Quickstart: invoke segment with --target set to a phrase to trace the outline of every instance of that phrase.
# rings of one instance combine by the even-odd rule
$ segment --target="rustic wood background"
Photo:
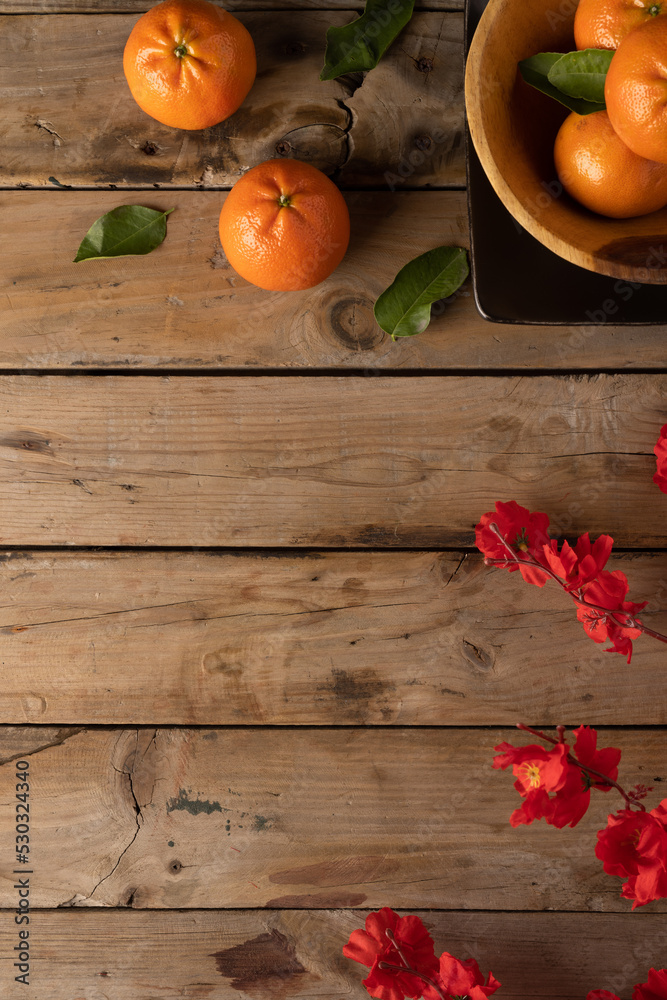
[[[646,621],[667,629],[667,545],[663,500],[652,483],[653,446],[666,412],[665,327],[551,328],[486,324],[477,314],[467,284],[421,336],[392,343],[373,322],[373,300],[410,258],[441,243],[468,245],[465,193],[462,4],[456,0],[425,1],[380,65],[369,74],[319,84],[326,28],[356,16],[345,0],[232,0],[256,41],[260,73],[247,102],[230,121],[197,134],[168,129],[141,113],[129,96],[120,65],[124,40],[149,0],[3,0],[0,146],[0,570],[3,599],[0,609],[0,995],[11,1000],[116,1000],[363,997],[362,969],[342,957],[342,946],[369,909],[385,905],[421,913],[441,949],[473,957],[502,980],[505,1000],[580,1000],[592,988],[608,988],[627,1000],[650,966],[667,966],[664,902],[633,914],[592,853],[596,833],[615,804],[599,796],[576,831],[508,827],[516,799],[511,780],[490,768],[493,745],[512,736],[514,723],[602,725],[602,741],[623,748],[623,778],[654,785],[653,805],[667,776],[664,653],[646,637],[637,642],[632,666],[589,642],[562,593],[486,569],[472,542],[475,521],[500,498],[547,510],[560,534],[611,532],[618,545],[612,565],[628,574],[633,599],[650,601]],[[264,293],[235,276],[220,250],[216,222],[226,190],[247,167],[275,155],[300,157],[327,171],[343,189],[353,217],[350,253],[324,284],[303,293]],[[129,200],[172,209],[166,241],[147,258],[72,264],[79,241],[97,215]],[[14,760],[31,762],[32,854],[31,987],[14,984]]]

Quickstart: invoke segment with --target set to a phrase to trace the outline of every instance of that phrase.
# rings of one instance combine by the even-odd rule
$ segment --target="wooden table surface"
[[[376,70],[320,84],[326,28],[355,16],[345,0],[237,0],[229,5],[253,33],[258,55],[258,81],[239,113],[217,127],[191,134],[164,127],[143,114],[131,99],[121,70],[124,39],[149,0],[2,0],[0,195],[0,538],[2,683],[0,697],[0,996],[45,1000],[363,997],[362,968],[343,958],[340,949],[370,909],[384,905],[424,915],[441,950],[474,957],[502,980],[502,997],[580,1000],[596,986],[628,996],[650,965],[667,965],[664,902],[633,914],[592,853],[609,804],[597,800],[577,830],[508,826],[516,795],[509,779],[490,768],[492,749],[517,723],[601,725],[605,741],[622,748],[627,783],[667,781],[664,653],[648,637],[637,641],[632,666],[589,642],[562,593],[486,569],[474,547],[473,525],[500,498],[548,512],[563,534],[610,532],[620,550],[610,566],[627,572],[633,599],[651,601],[645,620],[666,628],[667,536],[651,451],[666,412],[665,327],[546,328],[487,324],[477,315],[468,285],[422,335],[394,343],[373,323],[373,302],[407,260],[439,244],[468,245],[463,132],[463,13],[457,0],[424,3]],[[268,293],[248,285],[229,268],[218,242],[217,219],[226,191],[249,166],[276,155],[299,156],[328,172],[343,190],[353,217],[350,251],[332,278],[306,293]],[[173,209],[164,243],[148,257],[71,263],[83,233],[102,212],[129,202]],[[19,759],[31,765],[31,986],[14,983],[14,774]]]

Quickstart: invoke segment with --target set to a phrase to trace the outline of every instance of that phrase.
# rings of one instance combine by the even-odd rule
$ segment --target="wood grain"
[[[159,996],[179,996],[187,1000],[234,1000],[240,993],[256,1000],[310,996],[363,1000],[368,995],[361,984],[365,968],[341,956],[351,931],[362,926],[365,912],[336,910],[142,912],[95,909],[84,912],[73,910],[40,913],[34,929],[36,949],[31,980],[35,1000],[61,1000],[69,996],[91,1000],[154,1000]],[[501,982],[504,1000],[581,1000],[591,988],[604,988],[628,997],[635,982],[645,982],[648,968],[661,965],[667,941],[663,915],[645,913],[632,915],[543,913],[441,913],[419,912],[434,939],[437,953],[445,949],[461,958],[474,957],[485,973],[490,969]],[[0,953],[7,957],[16,943],[7,914],[0,923]],[[25,997],[25,988],[4,975],[3,996],[11,1000]],[[536,976],[535,955],[541,958]]]
[[[280,378],[7,376],[0,378],[0,497],[3,545],[268,546],[317,547],[453,547],[472,544],[474,524],[496,499],[513,499],[550,514],[555,531],[610,533],[619,547],[664,547],[665,523],[655,512],[661,496],[652,481],[655,464],[653,446],[664,417],[665,375],[621,375],[578,378],[426,377],[414,379],[343,377]]]
[[[138,908],[270,907],[281,908],[375,907],[389,901],[397,908],[564,910],[629,912],[629,903],[619,897],[621,881],[605,874],[594,855],[595,833],[623,800],[599,795],[577,828],[560,833],[542,823],[513,830],[507,819],[519,800],[511,776],[491,769],[492,748],[507,738],[525,743],[516,730],[378,729],[281,730],[240,728],[224,730],[87,730],[29,756],[36,876],[30,901],[36,908],[62,906],[132,906]],[[621,777],[629,786],[638,781],[659,787],[649,801],[656,806],[667,771],[667,754],[662,730],[600,731],[600,745],[615,745],[623,751]],[[0,837],[5,845],[13,841],[15,766],[0,767]],[[13,860],[7,850],[0,862],[0,905],[12,907]],[[651,903],[651,912],[667,910],[667,901]]]
[[[0,611],[0,657],[3,666],[0,723],[40,723],[33,731],[36,747],[61,738],[53,724],[479,725],[510,724],[526,718],[539,725],[567,723],[650,725],[667,723],[663,648],[649,637],[637,640],[630,669],[621,656],[610,656],[586,637],[567,598],[558,589],[528,587],[518,575],[485,569],[481,556],[425,552],[262,554],[187,553],[11,553],[1,556],[0,580],[6,603]],[[652,601],[641,619],[667,632],[667,555],[617,557],[608,565],[627,573],[633,598]]]
[[[340,268],[324,284],[302,293],[266,293],[244,282],[230,267],[220,249],[217,220],[225,194],[210,192],[154,193],[139,200],[164,210],[174,207],[165,242],[149,256],[72,264],[80,240],[96,217],[130,199],[116,192],[0,192],[0,210],[5,237],[0,244],[0,367],[7,369],[53,369],[76,371],[82,368],[154,369],[263,368],[303,371],[309,367],[360,368],[371,374],[378,369],[569,369],[606,367],[664,367],[665,326],[637,328],[606,325],[571,328],[514,326],[486,323],[478,316],[467,282],[453,301],[437,305],[430,329],[421,335],[392,342],[373,321],[373,302],[409,259],[438,244],[469,245],[465,195],[457,192],[397,192],[346,192],[353,228],[351,246]],[[601,303],[591,302],[591,317],[602,315]]]
[[[137,15],[146,11],[152,6],[151,0],[3,0],[3,12],[8,14],[87,13],[100,14],[109,13],[113,14],[130,13]],[[291,10],[311,9],[321,7],[316,0],[225,0],[224,8],[232,11]],[[462,0],[416,0],[415,10],[462,10],[464,5]],[[363,2],[357,3],[350,0],[327,0],[326,9],[363,10]]]
[[[377,68],[359,83],[346,78],[320,83],[327,27],[349,22],[350,12],[303,11],[298,13],[243,14],[240,18],[252,34],[257,49],[258,73],[254,87],[238,112],[218,126],[190,133],[162,125],[141,111],[131,97],[122,71],[122,52],[136,17],[121,15],[8,16],[4,30],[10,36],[9,56],[0,67],[0,91],[5,107],[0,186],[83,187],[230,187],[248,167],[281,154],[306,160],[334,177],[341,186],[363,185],[386,188],[385,172],[396,174],[398,185],[447,187],[464,184],[462,61],[462,14],[417,13]]]
[[[394,344],[373,321],[373,302],[410,258],[443,241],[468,245],[465,197],[461,193],[398,194],[347,193],[353,229],[350,249],[339,269],[325,283],[302,293],[268,293],[246,283],[231,269],[219,245],[218,220],[225,194],[209,192],[154,193],[139,200],[164,211],[175,206],[164,243],[149,256],[72,263],[80,240],[100,212],[108,211],[131,198],[114,192],[51,192],[0,192],[1,224],[13,237],[0,242],[0,366],[7,368],[56,368],[66,370],[112,366],[122,370],[140,367],[291,368],[328,365],[361,367],[446,364],[455,359],[453,351],[479,365],[507,350],[504,334],[500,345],[474,312],[468,290],[445,308],[425,338],[412,338]],[[656,359],[664,356],[657,336],[651,341]],[[535,350],[524,350],[526,364],[535,362]]]

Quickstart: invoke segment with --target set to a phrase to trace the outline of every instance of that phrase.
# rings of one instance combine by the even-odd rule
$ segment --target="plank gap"
[[[237,378],[252,380],[258,378],[305,379],[370,379],[420,379],[432,377],[457,379],[473,375],[477,379],[492,379],[518,377],[527,380],[551,377],[558,379],[603,376],[619,377],[628,373],[627,369],[594,367],[559,369],[533,366],[530,370],[519,368],[500,368],[474,369],[474,373],[468,368],[430,368],[426,369],[381,367],[365,368],[313,368],[291,369],[257,366],[242,368],[213,368],[206,366],[199,368],[138,368],[129,370],[110,363],[108,367],[83,367],[74,362],[76,370],[57,368],[0,368],[0,377],[61,377],[74,379],[83,377],[166,378],[170,379],[204,377],[212,379]],[[632,367],[632,375],[658,376],[667,374],[667,366],[662,365],[654,367]],[[658,324],[645,324],[652,327]]]

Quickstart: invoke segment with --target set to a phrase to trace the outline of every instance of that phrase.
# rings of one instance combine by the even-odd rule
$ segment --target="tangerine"
[[[165,125],[188,130],[202,129],[219,123],[235,112],[250,91],[256,75],[256,58],[254,44],[248,31],[233,15],[207,0],[166,0],[145,13],[134,26],[124,49],[123,68],[132,96],[143,111]]]
[[[605,101],[612,126],[621,138],[637,155],[667,164],[667,18],[658,17],[651,19],[632,31],[622,40],[611,61],[605,81]]]
[[[340,263],[348,247],[350,227],[347,205],[336,185],[324,174],[310,164],[293,159],[272,159],[252,168],[239,179],[228,194],[220,213],[219,230],[223,249],[231,265],[243,278],[265,290],[299,290],[314,286],[330,275]]]
[[[667,165],[640,157],[625,145],[614,130],[606,110],[582,116],[573,111],[564,121],[557,135],[554,148],[554,160],[559,180],[570,195],[592,211],[613,218],[627,218],[653,212],[667,204]]]
[[[577,49],[598,48],[616,50],[622,39],[632,30],[651,18],[660,15],[666,10],[662,0],[579,0],[574,19],[574,36]]]

